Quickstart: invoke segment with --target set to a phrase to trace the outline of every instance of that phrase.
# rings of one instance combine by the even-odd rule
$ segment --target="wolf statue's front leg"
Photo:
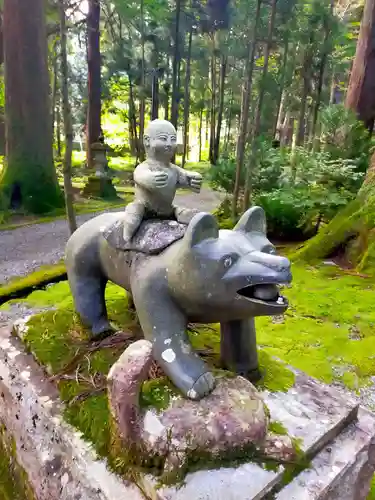
[[[165,373],[182,393],[187,397],[194,400],[200,399],[212,391],[215,384],[215,380],[208,367],[203,361],[193,350],[186,332],[187,322],[183,314],[168,296],[164,276],[153,276],[151,280],[146,276],[138,279],[134,279],[133,296],[138,316],[145,338],[152,342],[154,358]]]
[[[224,367],[248,379],[253,382],[258,381],[261,376],[259,368],[258,357],[256,343],[256,335],[254,318],[250,318],[246,320],[231,321],[221,324],[221,360]]]

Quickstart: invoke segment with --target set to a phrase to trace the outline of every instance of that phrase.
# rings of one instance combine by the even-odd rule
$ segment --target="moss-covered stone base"
[[[375,365],[368,353],[373,351],[375,315],[373,300],[375,289],[375,279],[350,274],[330,266],[313,266],[305,267],[298,264],[293,266],[293,286],[283,292],[289,299],[290,307],[284,317],[266,318],[257,318],[257,336],[260,347],[260,362],[264,377],[259,386],[274,391],[286,390],[294,384],[294,377],[283,365],[272,360],[274,356],[327,383],[336,382],[354,390],[359,390],[371,383],[371,377],[375,376]],[[29,329],[25,337],[26,344],[53,377],[59,388],[62,399],[66,402],[65,418],[82,432],[85,438],[92,442],[100,455],[109,456],[112,467],[122,472],[129,458],[111,452],[116,449],[111,430],[111,420],[107,402],[105,377],[110,367],[118,358],[129,342],[139,337],[141,331],[134,315],[126,306],[126,295],[123,289],[111,284],[107,288],[106,297],[110,317],[120,326],[125,334],[105,340],[101,345],[88,344],[88,336],[74,312],[72,299],[67,282],[62,282],[31,294],[25,301],[32,306],[45,306],[56,308],[36,316],[29,322]],[[193,346],[210,364],[219,369],[219,348],[220,342],[218,325],[197,326],[193,325],[189,333]],[[173,389],[155,368],[145,386],[142,396],[143,406],[164,407]],[[158,464],[150,464],[157,470]]]

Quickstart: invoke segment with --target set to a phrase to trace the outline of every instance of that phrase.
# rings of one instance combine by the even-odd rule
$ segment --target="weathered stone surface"
[[[223,468],[214,470],[200,471],[188,475],[181,487],[158,487],[157,483],[152,476],[143,477],[142,488],[150,499],[155,500],[261,500],[282,480],[283,467],[280,466],[277,471],[267,471],[259,465],[252,463],[248,463],[235,468]]]
[[[6,427],[6,435],[14,440],[17,460],[22,468],[26,471],[30,485],[33,489],[37,500],[117,500],[121,498],[132,500],[140,500],[144,498],[136,486],[125,482],[109,472],[104,461],[98,460],[92,448],[82,440],[80,434],[62,420],[62,409],[56,389],[45,379],[45,375],[31,355],[25,354],[22,344],[11,335],[11,326],[0,326],[0,424]]]
[[[267,418],[263,402],[258,392],[251,383],[241,377],[230,378],[224,377],[218,379],[214,391],[201,401],[188,400],[178,395],[172,396],[166,409],[162,410],[149,409],[144,413],[139,406],[139,393],[150,367],[152,360],[152,344],[144,339],[130,345],[110,370],[108,381],[110,407],[119,427],[119,433],[129,445],[136,444],[147,459],[152,455],[165,456],[169,472],[180,467],[190,454],[198,456],[206,454],[214,458],[222,456],[235,450],[241,450],[252,445],[263,445],[267,430]],[[284,445],[282,439],[279,443],[281,451]]]
[[[286,392],[274,392],[264,391],[262,395],[271,415],[271,420],[282,422],[291,437],[298,439],[302,450],[308,455],[312,456],[321,449],[331,440],[336,437],[345,426],[356,419],[359,406],[358,402],[348,394],[344,396],[334,389],[317,381],[297,370],[293,370],[295,374],[295,385]]]
[[[270,491],[276,500],[366,500],[375,467],[375,415],[360,408],[357,420],[353,416],[356,403],[351,397],[310,379],[296,371],[296,384],[289,392],[270,395],[266,390],[264,397],[274,403],[271,412],[271,420],[277,420],[316,453],[309,468],[302,472],[288,485],[275,494],[275,488],[280,488],[283,470],[281,466],[275,471],[267,471],[260,464],[250,463],[235,467],[189,473],[181,487],[160,487],[156,478],[149,475],[140,476],[137,481],[149,500],[247,500],[267,498]],[[11,327],[2,327],[0,332],[0,423],[6,426],[8,435],[15,439],[17,458],[27,473],[38,500],[79,500],[116,500],[124,498],[131,500],[140,500],[144,498],[137,488],[109,473],[103,461],[96,461],[91,447],[82,441],[79,433],[63,422],[56,391],[31,356],[24,354],[21,344],[10,335]],[[321,432],[330,434],[330,442],[318,451],[316,446],[306,438],[305,423],[312,430],[314,422]],[[275,443],[272,434],[264,440],[270,451],[277,453],[278,447],[276,443],[286,436],[278,436]],[[143,360],[149,359],[150,347],[145,343],[143,349]],[[321,415],[331,417],[330,423],[320,426]],[[352,421],[348,424],[342,408],[351,416]],[[327,440],[320,435],[318,439],[321,446]],[[19,322],[19,326],[24,330],[24,322]],[[303,389],[308,396],[302,398]],[[135,365],[133,376],[138,372]]]
[[[123,220],[118,220],[103,231],[103,236],[112,247],[127,251],[131,250],[148,254],[157,254],[184,236],[187,226],[176,221],[166,220],[148,220],[142,222],[139,229],[130,242],[124,242],[123,237]]]
[[[375,415],[361,408],[358,415],[358,421],[353,422],[313,459],[310,467],[301,473],[276,496],[276,500],[366,500],[375,468]]]

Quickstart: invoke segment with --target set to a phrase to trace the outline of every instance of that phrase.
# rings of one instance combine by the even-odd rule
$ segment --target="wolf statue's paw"
[[[92,341],[99,341],[104,339],[116,333],[116,328],[107,320],[102,320],[93,325],[91,332],[90,339]]]
[[[211,372],[206,372],[198,378],[198,379],[194,384],[192,388],[187,392],[187,398],[194,400],[198,400],[211,393],[215,386],[215,378]]]

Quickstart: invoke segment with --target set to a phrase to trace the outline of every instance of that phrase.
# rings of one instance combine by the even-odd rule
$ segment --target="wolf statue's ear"
[[[263,208],[258,206],[254,206],[246,211],[242,216],[234,228],[235,231],[240,231],[248,233],[253,231],[260,232],[266,234],[267,230],[266,217]]]
[[[219,230],[217,222],[215,218],[211,214],[202,212],[195,215],[192,219],[187,228],[186,232],[184,236],[184,240],[192,247],[196,245],[204,240],[211,238],[218,238],[219,234]]]

